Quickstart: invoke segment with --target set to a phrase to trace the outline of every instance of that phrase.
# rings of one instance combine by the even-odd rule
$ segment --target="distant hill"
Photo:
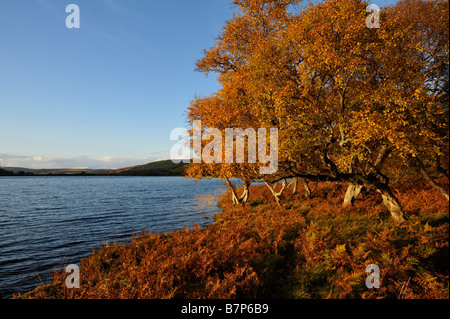
[[[2,170],[13,173],[12,175],[95,175],[104,174],[110,171],[109,169],[32,169],[20,167],[3,167]]]
[[[118,175],[135,176],[179,176],[183,175],[186,168],[186,164],[182,162],[179,164],[175,164],[170,160],[164,160],[162,161],[157,161],[142,165],[129,167],[110,171],[109,170],[108,174]]]
[[[11,171],[10,171],[0,168],[0,176],[12,176],[15,174]]]
[[[2,167],[0,170],[0,176],[29,176],[36,175],[34,176],[63,175],[65,176],[70,175],[112,175],[135,176],[183,176],[187,163],[174,164],[171,160],[163,160],[149,163],[147,164],[111,170],[112,169],[32,169],[20,167]]]

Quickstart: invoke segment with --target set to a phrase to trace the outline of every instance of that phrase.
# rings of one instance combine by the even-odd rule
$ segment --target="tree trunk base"
[[[265,185],[268,187],[274,197],[277,204],[281,206],[281,199],[280,197],[286,187],[286,181],[284,178],[282,181],[282,186],[279,192],[277,192],[275,191],[276,183],[275,185],[271,185],[271,184],[264,180]]]
[[[381,195],[383,200],[383,204],[386,206],[390,213],[392,218],[397,222],[405,222],[406,220],[401,204],[393,194],[389,188],[384,188],[386,189],[377,189],[377,190]]]
[[[245,205],[249,198],[249,183],[248,183],[244,181],[243,184],[243,191],[241,195],[239,197],[237,194],[236,188],[232,184],[227,177],[224,177],[225,181],[227,185],[231,191],[232,195],[232,200],[235,205]]]
[[[343,206],[349,206],[353,205],[355,200],[360,194],[363,188],[363,186],[361,185],[350,184],[347,189],[344,199]]]

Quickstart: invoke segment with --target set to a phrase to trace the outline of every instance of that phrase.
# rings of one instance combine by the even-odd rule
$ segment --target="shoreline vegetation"
[[[368,2],[360,0],[328,0],[300,5],[298,0],[234,0],[234,4],[239,11],[225,23],[212,47],[203,50],[202,56],[195,64],[197,72],[217,76],[219,89],[207,96],[194,96],[185,114],[190,127],[185,140],[200,160],[185,166],[167,161],[166,166],[156,163],[101,173],[105,175],[161,176],[180,175],[195,179],[216,178],[223,180],[229,188],[219,201],[222,212],[215,215],[215,222],[203,228],[197,227],[163,233],[135,234],[130,244],[105,245],[80,261],[80,288],[70,290],[65,286],[66,272],[56,272],[51,282],[16,298],[147,298],[151,299],[256,298],[314,299],[333,298],[420,298],[449,299],[449,117],[448,0],[402,0],[380,9],[378,17],[368,15]],[[379,269],[380,288],[367,287],[368,268]],[[274,129],[274,144],[258,132]],[[43,174],[88,174],[101,172],[64,172],[60,170]],[[372,27],[367,17],[375,21],[382,20],[382,26]],[[229,179],[241,179],[241,187],[236,187]],[[12,173],[26,175],[33,172],[20,171]]]
[[[202,228],[196,227],[164,233],[136,233],[129,244],[116,243],[95,249],[92,254],[80,261],[80,289],[65,288],[66,273],[62,270],[56,272],[50,282],[24,294],[17,294],[13,298],[52,299],[144,298],[153,299],[178,298],[184,299],[211,298],[223,299],[260,298],[313,299],[336,298],[449,299],[449,203],[436,189],[430,188],[422,178],[408,178],[397,182],[392,188],[404,207],[408,220],[403,223],[396,223],[375,190],[364,190],[351,206],[342,206],[347,184],[319,182],[309,197],[288,187],[282,197],[282,205],[278,205],[265,185],[254,185],[249,188],[251,196],[245,205],[233,205],[231,190],[227,190],[218,200],[223,212],[215,215],[213,223]],[[365,270],[369,264],[376,264],[380,270],[380,289],[367,289],[365,282],[368,275]]]

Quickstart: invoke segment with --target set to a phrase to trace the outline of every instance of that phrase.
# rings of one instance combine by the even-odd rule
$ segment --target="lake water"
[[[0,298],[10,298],[13,293],[29,291],[39,285],[41,280],[45,283],[55,268],[73,263],[77,264],[81,258],[92,253],[92,249],[98,248],[106,243],[120,242],[125,243],[130,242],[132,234],[144,231],[167,232],[196,224],[203,226],[212,222],[212,216],[219,211],[217,204],[217,195],[223,192],[224,185],[216,180],[194,182],[183,177],[63,177],[0,177]]]

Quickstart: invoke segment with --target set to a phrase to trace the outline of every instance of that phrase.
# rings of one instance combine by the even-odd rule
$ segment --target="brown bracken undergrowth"
[[[66,272],[56,272],[51,282],[15,298],[449,298],[449,202],[424,182],[416,181],[397,183],[394,189],[409,218],[407,222],[399,225],[393,222],[377,194],[369,191],[361,195],[352,207],[343,208],[342,203],[346,184],[320,183],[312,198],[306,199],[302,194],[292,195],[286,190],[282,207],[275,204],[265,186],[252,186],[250,199],[246,206],[232,206],[229,194],[223,195],[219,203],[224,210],[215,216],[215,222],[207,227],[186,228],[166,234],[146,233],[135,235],[129,244],[113,244],[102,247],[80,261],[80,289],[69,289],[65,287]],[[365,282],[368,275],[365,271],[368,264],[377,264],[380,270],[380,289],[367,289]]]

